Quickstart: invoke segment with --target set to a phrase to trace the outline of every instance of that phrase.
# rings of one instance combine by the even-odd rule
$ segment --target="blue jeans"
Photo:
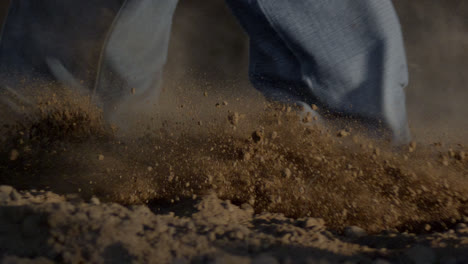
[[[390,0],[226,0],[229,6],[250,37],[250,63],[249,76],[252,84],[268,98],[272,100],[301,104],[316,104],[325,113],[359,120],[372,129],[382,126],[390,134],[395,142],[403,143],[409,141],[410,135],[407,123],[404,89],[408,80],[405,52],[398,18]],[[83,80],[100,99],[109,120],[118,120],[122,112],[141,107],[144,100],[155,101],[158,96],[162,70],[166,61],[172,18],[177,2],[173,0],[116,0],[96,1],[111,14],[107,20],[101,23],[95,22],[103,20],[94,1],[50,0],[43,1],[17,0],[12,3],[0,46],[0,84],[16,86],[20,76],[38,76],[42,78],[58,80],[70,85],[78,85],[77,79]],[[83,41],[95,43],[98,60],[91,63],[95,68],[94,74],[86,77],[86,64],[75,54]],[[83,10],[82,15],[74,20],[67,10],[73,14]],[[135,87],[134,94],[128,92]]]

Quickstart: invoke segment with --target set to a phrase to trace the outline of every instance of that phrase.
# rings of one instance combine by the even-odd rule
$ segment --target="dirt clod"
[[[345,130],[340,130],[337,134],[338,137],[346,137],[350,135],[350,133]]]

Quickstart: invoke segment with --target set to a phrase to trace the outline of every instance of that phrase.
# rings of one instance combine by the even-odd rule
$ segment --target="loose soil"
[[[210,115],[201,115],[194,105],[180,104],[177,117],[157,113],[131,130],[108,126],[102,119],[100,110],[87,98],[65,92],[36,96],[11,115],[13,122],[4,121],[1,136],[0,163],[0,255],[5,263],[47,263],[51,262],[66,263],[324,263],[346,262],[355,263],[429,263],[433,262],[460,263],[468,261],[468,156],[468,148],[462,144],[422,144],[415,141],[408,145],[396,147],[386,142],[372,140],[349,121],[326,125],[300,114],[300,110],[286,106],[266,104],[257,111],[243,111],[239,99],[212,98],[207,103]],[[211,97],[206,93],[200,97]]]

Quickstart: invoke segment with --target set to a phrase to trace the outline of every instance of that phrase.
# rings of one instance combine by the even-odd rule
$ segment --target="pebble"
[[[346,137],[350,135],[350,133],[344,130],[340,130],[337,135],[339,137]]]
[[[319,218],[315,218],[309,217],[303,223],[303,227],[305,228],[320,227],[324,226],[324,220]]]
[[[98,156],[98,160],[101,161],[103,161],[105,157],[103,156],[105,155],[99,154]]]
[[[410,142],[409,147],[409,149],[408,149],[410,153],[414,152],[415,151],[417,146],[416,142],[412,141],[414,142]]]
[[[97,197],[93,197],[90,199],[90,203],[94,205],[100,205],[100,201]]]
[[[362,237],[367,236],[367,232],[363,229],[359,227],[355,226],[350,226],[345,228],[344,233],[346,237],[354,238],[358,238]]]
[[[286,177],[284,178],[289,179],[291,177],[292,173],[290,169],[289,168],[285,168],[282,173],[283,177]]]

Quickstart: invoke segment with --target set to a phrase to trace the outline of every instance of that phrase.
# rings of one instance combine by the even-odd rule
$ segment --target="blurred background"
[[[418,140],[468,142],[468,17],[468,2],[464,0],[393,0],[400,17],[406,42],[410,73],[410,84],[407,90],[407,102],[411,126]],[[247,38],[226,6],[223,0],[181,0],[175,15],[168,64],[166,68],[166,95],[175,98],[182,94],[186,95],[195,90],[212,90],[219,93],[240,94],[256,96],[247,79],[248,49]],[[98,57],[85,46],[85,52],[79,59],[85,61],[87,57]],[[70,10],[69,19],[83,20],[77,10]],[[0,0],[0,20],[5,11],[8,0]],[[88,3],[96,7],[105,2],[100,0],[93,0]],[[83,21],[84,27],[93,27],[90,22]],[[115,0],[116,4],[122,0]],[[90,67],[96,63],[89,63]]]

